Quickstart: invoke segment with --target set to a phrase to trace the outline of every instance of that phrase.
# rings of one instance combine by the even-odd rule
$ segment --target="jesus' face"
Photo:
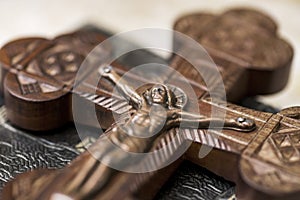
[[[156,85],[151,88],[151,94],[152,102],[158,104],[166,104],[167,100],[167,93],[166,88],[162,85]]]

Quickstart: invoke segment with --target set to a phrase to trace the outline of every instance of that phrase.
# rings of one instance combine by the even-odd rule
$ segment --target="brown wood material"
[[[237,184],[237,197],[245,199],[263,199],[267,198],[278,199],[297,199],[300,191],[300,134],[299,108],[289,108],[277,114],[265,113],[226,103],[221,99],[213,103],[203,79],[197,75],[191,65],[181,58],[174,55],[170,65],[183,74],[189,81],[196,93],[201,114],[206,119],[210,119],[211,110],[215,109],[220,113],[226,113],[225,122],[241,117],[255,122],[255,129],[249,132],[243,132],[239,130],[227,129],[222,130],[216,129],[210,132],[205,128],[194,129],[190,128],[183,129],[172,129],[163,131],[161,140],[152,144],[158,147],[162,146],[167,140],[178,135],[188,138],[194,142],[183,157],[208,168],[214,172],[231,180]],[[291,47],[276,35],[276,26],[272,19],[256,11],[240,9],[229,11],[218,16],[209,14],[196,14],[183,17],[176,22],[175,29],[189,35],[204,45],[220,69],[227,94],[227,98],[234,101],[246,95],[250,95],[271,93],[282,89],[286,83],[293,54]],[[57,194],[62,194],[74,199],[109,199],[124,198],[133,199],[139,196],[141,191],[154,192],[168,178],[169,174],[154,182],[155,187],[150,187],[148,182],[154,180],[158,175],[164,176],[164,170],[170,172],[176,169],[179,161],[162,170],[144,174],[125,173],[109,168],[92,156],[89,152],[85,152],[64,169],[52,172],[23,175],[7,185],[4,195],[7,199],[49,199]],[[96,91],[96,95],[110,98],[113,84],[106,80],[101,80]],[[171,74],[162,80],[162,84],[174,84],[180,88],[182,80]],[[199,149],[205,145],[213,147],[213,151],[202,159],[198,157]],[[101,152],[105,151],[100,139],[90,148],[91,152]],[[140,74],[131,74],[131,81],[137,81],[147,84],[148,80]],[[118,75],[122,75],[128,68],[117,65],[112,65]],[[91,74],[82,82],[88,84],[98,74]],[[108,137],[115,135],[112,127],[105,132]],[[15,82],[4,81],[4,90]],[[195,109],[188,103],[185,110],[191,112]],[[99,112],[109,109],[98,104]],[[5,79],[10,76],[14,77],[17,73],[5,75]],[[3,63],[12,60],[5,57],[3,57]],[[87,88],[83,88],[79,91],[89,92]],[[28,185],[32,185],[34,189],[29,191]],[[107,115],[107,121],[111,120],[110,115]],[[19,94],[16,98],[25,97]],[[184,46],[174,48],[185,48]],[[113,112],[117,110],[110,108]],[[13,115],[10,115],[12,121]]]
[[[191,37],[204,46],[214,60],[221,68],[225,68],[224,73],[231,77],[226,80],[231,82],[231,87],[228,88],[227,94],[228,100],[235,100],[236,93],[246,92],[246,95],[269,94],[281,90],[287,83],[290,67],[293,55],[293,51],[289,43],[278,37],[277,32],[277,27],[275,23],[271,18],[260,12],[254,10],[244,9],[233,9],[219,15],[205,14],[193,14],[185,16],[175,22],[174,29]],[[240,74],[242,70],[236,67],[243,68],[246,75],[241,80],[241,76],[231,76],[236,73],[236,69]]]
[[[61,36],[51,40],[40,38],[35,38],[21,39],[8,43],[0,50],[2,94],[4,93],[4,97],[8,113],[8,117],[11,122],[21,128],[32,130],[48,130],[59,127],[67,122],[72,120],[70,88],[71,89],[78,69],[88,53],[100,42],[106,38],[102,35],[91,31],[80,31]],[[109,56],[109,49],[107,49],[107,55],[102,56]]]

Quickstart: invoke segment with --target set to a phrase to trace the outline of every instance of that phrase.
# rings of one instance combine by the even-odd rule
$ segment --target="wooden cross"
[[[178,56],[174,56],[170,65],[188,79],[196,94],[200,113],[190,114],[194,109],[189,101],[184,107],[184,111],[171,101],[163,106],[167,114],[167,122],[158,136],[136,140],[127,128],[120,130],[116,124],[109,128],[89,150],[82,154],[64,169],[55,171],[35,171],[23,174],[5,188],[4,195],[7,199],[54,199],[59,197],[67,199],[128,199],[151,198],[174,171],[183,159],[188,159],[236,183],[238,198],[297,198],[300,188],[300,157],[299,153],[300,145],[300,108],[288,108],[277,114],[259,112],[231,104],[225,104],[221,98],[218,102],[212,102],[207,87],[188,62]],[[3,73],[5,100],[11,122],[23,128],[34,130],[50,129],[62,124],[71,119],[70,98],[70,91],[82,91],[75,93],[80,101],[88,101],[97,106],[100,121],[105,121],[104,126],[112,123],[111,111],[121,115],[131,110],[135,112],[128,121],[136,126],[132,119],[139,110],[147,112],[148,107],[177,97],[170,85],[177,85],[179,93],[184,93],[184,88],[180,88],[182,80],[176,75],[170,74],[159,83],[150,84],[139,74],[131,74],[131,81],[143,82],[144,86],[135,91],[124,84],[119,84],[117,79],[130,68],[114,63],[112,67],[106,66],[99,68],[100,73],[92,73],[81,82],[86,86],[100,74],[106,78],[101,80],[95,94],[92,94],[93,88],[70,89],[75,79],[71,78],[77,70],[68,72],[68,69],[73,69],[73,60],[85,55],[76,52],[75,50],[90,49],[94,43],[81,40],[77,43],[80,47],[84,44],[90,44],[85,48],[79,48],[75,45],[70,48],[69,39],[77,40],[77,33],[62,37],[66,42],[62,45],[57,40],[45,42],[41,39],[31,39],[14,42],[7,45],[1,51],[2,62],[5,67]],[[277,37],[275,24],[271,19],[258,12],[249,10],[232,10],[218,16],[207,14],[196,14],[184,17],[176,22],[175,29],[188,35],[203,44],[219,67],[224,83],[228,99],[234,101],[246,95],[266,94],[280,90],[286,83],[293,52],[288,44]],[[169,141],[174,140],[177,145],[167,153],[164,151],[166,160],[184,143],[181,139],[192,140],[192,144],[183,156],[174,163],[157,171],[138,174],[118,171],[100,162],[97,158],[105,158],[118,161],[128,159],[112,151],[102,140],[104,136],[130,151],[138,153],[154,151],[165,146]],[[210,118],[213,109],[226,114],[223,131],[217,127],[219,120]],[[125,101],[111,93],[115,83],[121,94],[131,102],[126,108],[120,105]],[[199,159],[198,152],[203,145],[214,147],[213,151],[203,158]],[[193,121],[189,127],[177,128],[177,121],[182,118]],[[41,62],[47,62],[46,68],[39,74],[36,70]],[[94,35],[92,41],[102,41],[102,37],[94,33],[87,33]],[[212,121],[215,125],[212,131],[207,131],[207,123]],[[153,100],[158,91],[163,99]],[[53,61],[52,56],[53,52],[60,52]],[[64,67],[64,71],[56,67],[55,62]],[[133,134],[143,133],[137,129],[134,129]],[[98,153],[99,157],[92,156],[90,152]],[[162,116],[158,110],[157,118]],[[31,43],[43,43],[35,46]],[[200,124],[195,127],[195,120]],[[59,76],[61,71],[66,74]],[[147,102],[140,106],[141,101]],[[187,101],[191,100],[187,94]],[[167,92],[171,95],[164,96]],[[174,48],[186,48],[183,46]],[[18,53],[13,52],[19,49]]]

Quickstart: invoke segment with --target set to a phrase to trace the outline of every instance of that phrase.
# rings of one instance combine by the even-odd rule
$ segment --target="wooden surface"
[[[4,46],[1,50],[1,74],[2,96],[5,92],[5,100],[8,113],[8,117],[12,123],[22,128],[32,130],[47,130],[59,127],[72,120],[71,103],[70,88],[71,90],[77,72],[86,55],[92,50],[95,45],[104,40],[104,36],[91,32],[80,31],[73,34],[65,35],[59,37],[52,40],[37,38],[21,39],[10,43]]]
[[[212,109],[216,109],[220,113],[226,113],[225,120],[231,120],[241,118],[255,121],[256,128],[250,132],[242,132],[234,130],[215,130],[209,133],[206,129],[186,130],[174,129],[162,132],[166,136],[159,142],[154,144],[158,146],[168,138],[174,138],[179,134],[193,141],[193,144],[184,157],[207,167],[211,170],[237,183],[237,196],[250,199],[254,196],[243,196],[246,191],[252,191],[256,198],[298,198],[300,187],[299,183],[300,175],[299,169],[300,159],[298,145],[299,141],[298,132],[300,128],[300,124],[298,120],[299,108],[291,108],[278,114],[264,113],[244,108],[231,104],[225,104],[221,99],[217,102],[212,102],[208,91],[204,89],[206,85],[201,85],[204,81],[195,76],[189,65],[176,56],[171,62],[171,66],[186,76],[195,90],[198,98],[197,104],[201,110],[201,114],[209,119]],[[211,25],[212,31],[216,28],[227,30],[231,28],[232,24],[242,27],[243,34],[239,35],[229,32],[229,38],[220,38],[218,46],[214,46],[215,38],[210,39],[213,35],[203,33],[196,28],[196,32],[191,32],[200,40],[204,40],[205,44],[220,68],[229,99],[235,100],[245,95],[265,93],[270,93],[280,90],[286,82],[292,55],[292,51],[288,44],[278,39],[271,19],[255,12],[246,10],[244,11],[232,11],[217,17],[212,16],[215,22],[208,22],[209,17],[202,21],[202,15],[191,16],[180,19],[176,26],[179,30],[179,21],[192,17],[192,27],[205,23],[208,28],[210,23],[215,23],[220,26]],[[22,175],[6,188],[5,195],[17,199],[29,190],[27,185],[34,185],[37,189],[31,192],[27,199],[38,198],[49,198],[56,193],[61,193],[76,198],[114,198],[127,196],[132,199],[136,192],[151,179],[152,175],[162,173],[158,172],[143,175],[129,174],[113,170],[108,173],[101,173],[105,166],[86,152],[63,170],[51,173],[40,174]],[[270,44],[277,44],[285,53],[273,51],[274,55],[268,55],[261,44],[260,38],[271,40]],[[214,154],[207,155],[204,160],[197,158],[199,148],[202,144],[215,147]],[[258,48],[251,48],[243,54],[243,47],[232,38],[240,36],[245,37]],[[170,75],[163,83],[174,83],[177,87],[181,87],[181,80],[176,76]],[[100,95],[110,94],[109,88],[99,87],[97,91],[98,99]],[[90,148],[92,152],[102,152],[101,146],[97,142]],[[113,65],[119,74],[125,73],[125,66]],[[256,22],[256,17],[266,20],[266,25],[261,27]],[[131,76],[135,81],[148,81],[140,78],[138,73]],[[265,53],[263,58],[257,58],[256,51],[261,51]],[[242,18],[248,20],[249,27],[243,25]],[[191,103],[186,105],[185,110],[192,111]],[[176,168],[176,163],[166,170],[170,172]],[[230,41],[229,47],[237,47],[240,49],[228,48],[224,43]],[[279,78],[283,82],[278,82],[278,73],[285,76]],[[4,82],[4,90],[9,86],[8,82]],[[155,191],[155,187],[148,187],[148,191]],[[229,161],[225,164],[221,160],[225,158]],[[107,176],[112,177],[111,181],[107,181]],[[230,15],[240,15],[233,19]],[[257,82],[261,82],[262,87],[257,86]],[[72,180],[68,187],[63,186]],[[19,88],[13,87],[14,90],[22,91]],[[111,130],[109,128],[106,134],[110,134]],[[251,31],[243,31],[250,27]],[[8,73],[4,79],[10,78]],[[101,86],[109,84],[105,81]],[[165,180],[155,182],[161,184]],[[132,187],[132,183],[136,183],[136,187]],[[88,78],[82,82],[92,80]],[[24,181],[29,181],[24,186]],[[253,53],[251,57],[246,55]],[[271,58],[277,58],[276,62]],[[234,75],[234,79],[230,76]]]
[[[12,1],[0,1],[0,22],[3,28],[0,34],[0,45],[2,46],[9,41],[26,36],[37,36],[51,38],[66,32],[74,30],[88,23],[93,24],[115,33],[148,27],[172,28],[176,19],[189,13],[200,12],[210,12],[218,14],[228,9],[236,7],[246,7],[258,9],[270,15],[280,26],[278,30],[285,39],[291,43],[296,52],[300,52],[300,27],[298,27],[300,3],[298,0],[279,0],[275,1],[265,0],[254,0],[250,1],[238,0],[216,0],[206,1],[190,0],[186,2],[175,0],[156,1],[138,0],[133,0],[129,3],[124,4],[122,0],[115,0],[111,1],[101,0],[97,1],[93,0],[74,2],[71,0],[56,0],[49,2],[34,0],[23,2],[12,0]],[[260,101],[281,109],[286,107],[299,105],[300,92],[299,88],[300,84],[298,77],[300,76],[300,56],[296,53],[292,65],[292,72],[287,87],[279,93],[266,96],[260,96]],[[165,46],[171,46],[172,42],[172,36],[164,38]],[[133,41],[143,42],[143,37],[138,38],[132,38]]]

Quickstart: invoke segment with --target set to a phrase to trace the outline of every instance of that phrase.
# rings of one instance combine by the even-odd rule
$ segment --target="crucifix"
[[[90,77],[101,75],[103,79],[96,89],[96,95],[86,90],[79,90],[78,97],[91,102],[98,107],[100,121],[105,119],[107,126],[111,121],[110,111],[127,115],[122,123],[115,122],[90,148],[62,170],[52,171],[42,170],[20,175],[5,188],[4,197],[14,199],[127,199],[152,198],[155,193],[184,159],[190,160],[236,183],[238,198],[296,198],[300,188],[299,156],[300,136],[299,108],[288,108],[277,114],[259,112],[231,104],[225,104],[221,98],[218,102],[212,102],[206,86],[188,62],[178,56],[174,56],[170,64],[176,70],[185,76],[195,91],[200,113],[194,113],[190,97],[180,85],[182,81],[177,74],[170,74],[157,82],[151,83],[135,74],[130,75],[133,81],[144,82],[143,86],[137,89],[131,88],[130,82],[120,81],[121,75],[126,72],[126,67],[115,64],[97,67],[97,71],[81,81],[89,86]],[[228,100],[235,101],[242,96],[271,93],[280,90],[286,83],[292,56],[292,50],[288,44],[276,36],[276,24],[269,18],[257,11],[238,9],[226,12],[218,16],[207,14],[196,14],[183,17],[176,22],[175,29],[192,37],[206,48],[220,69]],[[53,79],[59,70],[53,64],[57,61],[45,58],[51,68],[47,81],[29,70],[41,63],[31,64],[35,61],[33,57],[45,54],[51,50],[64,49],[51,46],[36,51],[40,53],[20,60],[26,64],[14,65],[12,70],[7,66],[4,83],[5,98],[11,122],[19,126],[35,130],[43,129],[44,127],[33,123],[36,119],[26,116],[11,103],[17,101],[22,105],[31,105],[31,112],[34,106],[50,103],[44,100],[32,101],[43,91],[43,99],[56,92],[61,95],[52,99],[52,104],[57,98],[64,107],[70,100],[64,96],[70,93],[72,80]],[[151,166],[156,167],[165,164],[188,139],[192,142],[185,154],[171,164],[155,171],[137,173],[115,169],[112,165],[122,165],[123,169],[128,169],[133,165],[144,169]],[[128,109],[120,108],[120,97],[112,95],[110,87],[116,87],[120,95],[129,102]],[[215,147],[208,155],[200,159],[198,152],[204,146]],[[132,154],[158,152],[152,156],[132,159],[125,151]],[[22,90],[14,83],[14,78],[23,83],[39,85]],[[224,119],[209,117],[213,108],[220,113],[227,113]],[[68,55],[62,56],[65,60],[73,61]],[[22,118],[32,123],[23,123]],[[72,68],[69,62],[65,66]],[[6,64],[11,66],[8,58]],[[38,90],[29,88],[43,88]],[[185,49],[184,45],[178,48]],[[19,119],[16,113],[21,114]],[[47,89],[52,91],[47,94]],[[206,131],[210,127],[212,131]]]

